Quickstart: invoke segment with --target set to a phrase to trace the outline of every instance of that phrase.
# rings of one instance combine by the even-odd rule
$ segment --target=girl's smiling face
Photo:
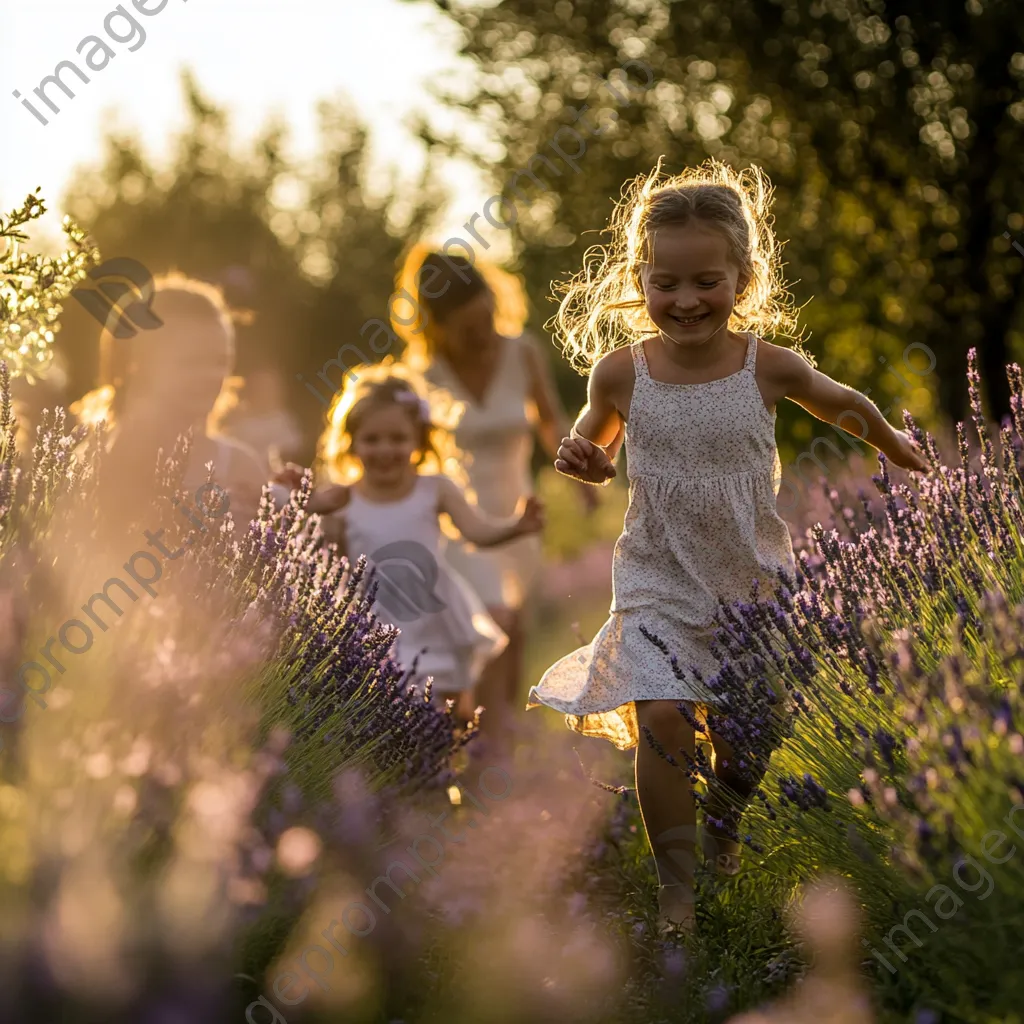
[[[699,221],[693,220],[686,224],[660,227],[652,234],[650,262],[642,268],[641,274],[646,310],[664,339],[687,348],[705,344],[727,327],[737,295],[745,289],[748,280],[741,278],[739,269],[730,257],[729,244],[724,234]]]
[[[364,479],[372,487],[384,489],[400,487],[415,472],[414,459],[420,452],[421,431],[409,410],[396,403],[368,410],[352,437],[351,452],[362,466]]]

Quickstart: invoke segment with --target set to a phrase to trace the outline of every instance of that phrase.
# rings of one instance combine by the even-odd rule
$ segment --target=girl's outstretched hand
[[[332,513],[346,506],[349,500],[349,488],[344,485],[337,484],[328,486],[321,490],[311,495],[307,510],[311,513],[324,515]]]
[[[286,486],[291,490],[295,490],[299,488],[305,471],[303,467],[293,463],[287,463],[284,468],[274,474],[273,481]]]
[[[577,437],[562,438],[554,465],[556,470],[563,474],[588,483],[602,484],[616,476],[616,470],[607,454],[602,448],[583,438]]]
[[[929,467],[926,457],[917,444],[906,431],[896,431],[897,439],[897,446],[890,452],[886,453],[895,466],[910,471],[927,472]]]
[[[517,525],[519,534],[530,534],[540,532],[545,526],[545,512],[542,503],[535,497],[531,496],[526,499]]]

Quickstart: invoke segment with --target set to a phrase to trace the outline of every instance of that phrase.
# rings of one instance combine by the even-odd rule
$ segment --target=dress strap
[[[747,352],[743,368],[753,372],[755,369],[757,350],[757,337],[752,333],[748,332],[748,345]]]
[[[649,378],[649,371],[645,353],[643,340],[631,344],[631,350],[634,367],[637,378]]]

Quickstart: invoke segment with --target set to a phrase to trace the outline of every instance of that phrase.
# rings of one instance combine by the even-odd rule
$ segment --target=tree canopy
[[[373,193],[367,188],[368,130],[341,101],[320,104],[320,148],[313,160],[301,164],[285,157],[287,134],[283,126],[271,123],[243,152],[233,148],[228,115],[206,100],[191,75],[183,79],[189,123],[176,142],[169,167],[154,166],[133,136],[108,135],[104,162],[76,173],[63,205],[84,226],[106,259],[124,255],[143,263],[155,275],[174,269],[220,285],[233,308],[254,313],[239,324],[239,373],[269,361],[284,372],[311,437],[324,410],[296,379],[298,373],[315,380],[318,369],[372,317],[385,317],[405,230],[413,233],[442,200],[427,185],[400,192],[394,183]],[[72,363],[72,390],[80,393],[94,385],[98,324],[72,305],[66,311],[62,341]],[[398,208],[402,223],[392,223]]]
[[[957,420],[966,412],[966,351],[976,345],[993,414],[1009,412],[1004,364],[1024,348],[1023,260],[1010,243],[1024,224],[1024,185],[1019,164],[1024,124],[1024,8],[1013,0],[703,0],[697,4],[659,0],[505,0],[492,7],[438,3],[466,32],[462,50],[479,68],[469,107],[505,149],[503,158],[491,168],[498,182],[526,165],[586,104],[604,129],[570,172],[516,224],[521,265],[541,300],[548,280],[579,264],[583,249],[596,241],[623,181],[650,169],[662,153],[671,171],[713,156],[741,167],[755,162],[769,172],[776,187],[776,228],[786,244],[787,275],[800,302],[810,300],[804,319],[821,369],[855,386],[875,384],[875,395],[899,400],[927,419],[941,409]],[[881,362],[899,366],[909,344],[926,345],[936,354],[930,401],[921,391],[910,401],[892,375],[875,382]],[[651,67],[657,82],[628,105],[616,105],[601,82],[630,58]]]

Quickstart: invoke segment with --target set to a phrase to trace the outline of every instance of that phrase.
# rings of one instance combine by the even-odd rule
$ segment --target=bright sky
[[[40,184],[51,209],[46,226],[55,231],[60,221],[59,199],[77,164],[98,161],[103,130],[113,114],[119,127],[139,129],[148,154],[160,164],[170,135],[184,124],[179,71],[191,67],[207,97],[231,110],[235,142],[250,140],[272,112],[283,116],[292,129],[292,155],[305,156],[315,148],[315,103],[320,99],[346,95],[372,127],[374,160],[381,166],[391,164],[412,175],[422,166],[422,152],[402,123],[411,110],[430,110],[438,125],[445,123],[426,91],[431,82],[459,78],[458,31],[427,1],[408,3],[397,0],[168,0],[161,10],[146,18],[127,0],[120,4],[142,25],[147,39],[132,53],[139,37],[125,20],[117,16],[109,25],[126,43],[111,41],[103,20],[119,5],[113,0],[0,0],[0,207],[7,210]],[[457,227],[490,195],[470,168],[458,165],[446,169],[458,206],[447,219]],[[61,60],[73,60],[91,79],[86,85],[71,70],[62,76],[76,94],[70,100],[54,85],[46,91],[61,110],[55,115],[32,92]],[[84,63],[92,44],[76,52],[81,41],[91,34],[102,38],[117,55],[100,71],[90,71]],[[50,121],[45,127],[11,94],[16,90]],[[135,0],[142,7],[156,12],[161,0]]]

